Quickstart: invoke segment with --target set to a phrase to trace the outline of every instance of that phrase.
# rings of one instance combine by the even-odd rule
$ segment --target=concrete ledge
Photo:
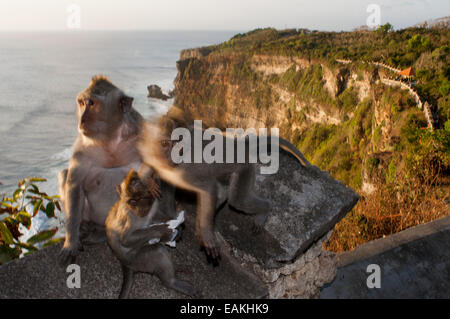
[[[68,289],[66,283],[68,273],[57,264],[57,257],[61,247],[56,245],[43,249],[27,257],[12,261],[0,267],[0,298],[117,298],[122,284],[122,277],[120,264],[108,247],[106,243],[88,247],[78,255],[76,263],[81,267],[81,289]],[[200,297],[211,298],[261,298],[267,296],[268,292],[264,284],[248,274],[238,271],[227,258],[222,258],[219,266],[215,267],[207,263],[204,253],[200,251],[198,244],[191,229],[193,219],[189,218],[181,240],[177,245],[177,249],[170,249],[172,259],[175,264],[183,266],[188,272],[178,274],[179,278],[191,282],[200,293]],[[147,274],[136,274],[130,298],[186,298],[186,296],[163,286],[157,277]]]
[[[341,268],[353,263],[359,260],[368,258],[382,253],[415,240],[434,234],[434,233],[443,231],[450,230],[450,216],[445,217],[425,224],[415,226],[395,234],[382,238],[371,241],[363,245],[357,247],[351,251],[338,254],[338,267]]]
[[[338,255],[339,267],[334,281],[323,287],[320,293],[320,297],[325,299],[332,298],[444,298],[450,298],[450,215],[438,220],[411,228],[404,231],[363,245],[350,252]],[[374,263],[380,267],[381,288],[368,288],[367,280],[371,273],[367,273],[367,266]]]

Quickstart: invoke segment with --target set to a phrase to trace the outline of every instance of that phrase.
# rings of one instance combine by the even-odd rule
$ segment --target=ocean
[[[134,98],[134,107],[145,117],[165,112],[174,100],[162,101],[147,98],[147,85],[157,84],[166,92],[173,88],[173,81],[177,75],[176,62],[179,58],[179,52],[183,49],[215,44],[228,40],[238,32],[232,31],[195,31],[83,32],[69,32],[18,33],[0,33],[0,183],[0,195],[9,194],[15,189],[19,180],[29,176],[36,176],[46,178],[47,182],[40,184],[40,189],[52,195],[57,194],[57,173],[68,165],[77,131],[77,125],[75,113],[76,105],[75,100],[78,93],[88,86],[93,75],[100,74],[108,76],[113,83]],[[24,230],[24,240],[39,230],[56,226],[60,228],[57,236],[64,236],[64,217],[59,214],[57,219],[49,220],[41,212],[33,221],[33,228],[29,231]]]

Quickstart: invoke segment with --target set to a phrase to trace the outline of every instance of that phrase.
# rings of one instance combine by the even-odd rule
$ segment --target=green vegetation
[[[404,145],[406,166],[408,169],[407,176],[414,175],[422,179],[429,175],[438,177],[443,176],[447,176],[450,172],[450,131],[447,127],[443,129],[433,131],[420,129],[416,128],[424,123],[413,114],[408,118],[407,124],[402,127],[401,137]]]
[[[417,116],[413,115],[408,118],[401,134],[404,151],[395,154],[387,165],[386,160],[375,157],[369,157],[366,162],[366,170],[371,174],[374,187],[374,193],[363,196],[353,210],[340,222],[336,226],[333,235],[324,248],[335,251],[343,251],[352,249],[365,242],[398,232],[415,225],[428,222],[448,215],[449,211],[445,200],[449,194],[448,180],[450,164],[450,130],[439,130],[431,131],[417,128],[424,123]],[[404,163],[398,162],[401,157],[405,158]]]
[[[49,218],[55,218],[55,208],[61,210],[60,204],[57,196],[50,196],[43,192],[41,192],[36,184],[46,180],[41,178],[32,177],[23,180],[18,183],[18,187],[13,193],[11,197],[4,197],[0,203],[0,265],[13,259],[18,258],[24,253],[26,255],[38,250],[39,245],[47,246],[61,241],[63,239],[52,239],[58,228],[41,231],[28,239],[26,242],[22,242],[20,238],[22,234],[19,227],[24,227],[30,230],[32,223],[32,217],[36,216],[40,210],[44,214]]]
[[[231,78],[231,82],[239,86],[239,89],[242,96],[247,96],[251,99],[253,103],[258,109],[266,108],[274,103],[278,98],[277,94],[273,90],[271,85],[262,79],[261,75],[252,70],[246,56],[240,56],[232,66]]]
[[[322,66],[319,64],[314,64],[304,70],[296,70],[295,64],[278,77],[274,76],[271,81],[274,84],[278,83],[289,91],[295,94],[299,98],[305,100],[309,100],[311,99],[319,103],[333,105],[333,100],[326,90],[324,88],[324,83],[322,71]]]
[[[239,34],[223,44],[211,47],[212,54],[243,53],[251,55],[258,54],[301,57],[311,61],[318,60],[324,62],[331,68],[337,67],[335,59],[349,59],[353,61],[378,61],[401,69],[413,66],[416,70],[418,93],[437,108],[443,122],[449,119],[450,99],[449,95],[450,85],[450,47],[449,43],[450,35],[450,28],[428,28],[416,27],[393,31],[391,25],[387,23],[375,31],[333,32],[320,32],[303,29],[279,30],[271,28],[254,30],[244,34]]]
[[[356,91],[354,87],[349,87],[346,89],[338,96],[335,104],[343,111],[346,113],[353,111],[353,110],[358,103],[359,99],[358,98],[358,94],[357,89]]]
[[[362,184],[361,170],[364,159],[370,147],[370,141],[373,107],[370,100],[366,99],[357,105],[354,116],[340,125],[314,124],[308,127],[304,134],[301,134],[296,144],[299,149],[302,150],[309,160],[323,169],[329,171],[331,175],[356,189],[360,188]]]

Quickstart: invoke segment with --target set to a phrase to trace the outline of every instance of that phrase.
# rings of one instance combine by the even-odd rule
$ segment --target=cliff
[[[354,189],[365,194],[360,207],[349,215],[341,249],[353,249],[356,244],[394,233],[403,229],[447,215],[449,210],[448,203],[445,199],[449,189],[446,177],[450,170],[450,122],[448,118],[450,103],[447,72],[450,59],[448,43],[450,32],[449,28],[411,28],[392,32],[387,25],[376,31],[346,32],[337,33],[302,30],[288,30],[260,29],[237,35],[222,44],[183,51],[177,64],[178,72],[175,82],[175,105],[183,109],[190,118],[203,120],[205,127],[279,128],[280,135],[288,139],[303,152],[311,162]],[[396,71],[410,66],[416,69],[416,76],[410,85],[401,81]],[[414,200],[406,199],[412,191],[416,196]],[[379,208],[370,203],[380,202]]]
[[[197,56],[178,62],[179,73],[175,82],[177,94],[175,104],[185,110],[191,118],[202,119],[205,125],[222,128],[230,127],[279,128],[280,135],[288,139],[296,145],[317,165],[329,171],[350,186],[359,188],[363,185],[362,164],[367,158],[368,151],[376,154],[392,151],[400,138],[400,127],[404,126],[408,115],[414,114],[422,119],[423,115],[404,90],[390,89],[379,80],[385,76],[384,70],[372,69],[368,66],[363,68],[357,65],[329,65],[324,61],[285,56],[224,54],[209,54],[205,56],[184,53],[183,56]],[[331,142],[319,151],[320,138]],[[353,164],[349,161],[354,161],[355,167],[343,171],[340,167]],[[336,159],[331,158],[331,154],[340,156]],[[398,110],[393,109],[393,102],[397,105]],[[394,117],[396,112],[401,115]]]

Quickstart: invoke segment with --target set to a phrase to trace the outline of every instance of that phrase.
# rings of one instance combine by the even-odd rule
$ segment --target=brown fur
[[[123,273],[123,283],[119,298],[127,298],[131,290],[134,272],[145,272],[157,275],[165,286],[191,296],[195,295],[195,290],[189,283],[179,280],[175,276],[175,269],[166,247],[162,244],[148,244],[149,240],[157,238],[163,242],[169,240],[174,232],[165,224],[151,226],[159,204],[157,197],[152,197],[152,188],[141,180],[136,172],[131,169],[128,175],[121,184],[119,189],[120,199],[110,210],[106,223],[106,231],[109,245],[122,265]],[[131,200],[135,201],[132,205]]]
[[[133,98],[128,96],[122,91],[112,84],[107,77],[99,75],[93,77],[88,87],[77,96],[77,111],[79,132],[73,148],[73,154],[69,163],[69,168],[60,172],[58,176],[59,190],[66,215],[66,238],[60,254],[60,263],[64,265],[73,262],[81,246],[80,228],[82,223],[88,223],[97,225],[103,229],[103,237],[95,237],[95,243],[102,238],[106,239],[104,232],[104,224],[110,208],[117,201],[118,196],[114,190],[115,185],[119,184],[127,174],[130,168],[138,169],[141,164],[141,160],[136,148],[137,137],[143,120],[141,115],[132,107]]]

